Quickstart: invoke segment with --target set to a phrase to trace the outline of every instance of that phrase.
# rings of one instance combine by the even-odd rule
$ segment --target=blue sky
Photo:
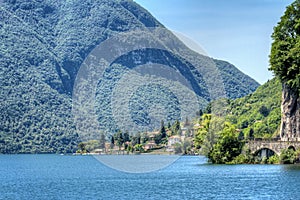
[[[201,0],[134,0],[148,10],[155,17],[169,29],[182,33],[198,43],[206,52],[211,57],[228,61],[232,63],[242,71],[256,80],[261,84],[272,78],[272,73],[268,71],[269,64],[268,59],[271,46],[271,35],[273,31],[273,27],[279,22],[280,18],[283,14],[287,5],[291,4],[294,0]]]

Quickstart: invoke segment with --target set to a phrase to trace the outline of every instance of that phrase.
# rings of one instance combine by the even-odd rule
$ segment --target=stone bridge
[[[272,139],[262,139],[256,138],[256,139],[248,141],[248,143],[247,144],[252,154],[256,154],[260,153],[265,155],[266,157],[270,150],[274,152],[275,154],[280,155],[280,154],[283,149],[287,149],[291,148],[295,150],[300,148],[300,141],[296,140],[291,141],[285,140],[281,140],[280,138]]]

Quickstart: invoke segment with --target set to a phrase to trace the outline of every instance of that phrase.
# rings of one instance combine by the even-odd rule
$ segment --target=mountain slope
[[[69,1],[49,0],[42,1],[36,0],[4,0],[0,5],[0,36],[1,40],[0,51],[0,102],[0,152],[4,153],[27,152],[75,152],[79,138],[71,115],[72,103],[72,92],[75,79],[80,66],[92,50],[99,44],[108,38],[121,32],[149,27],[163,27],[151,14],[132,1],[108,1],[104,0],[90,1],[83,1],[73,0]],[[258,83],[244,74],[238,72],[235,67],[222,61],[216,61],[219,70],[225,85],[226,92],[230,98],[237,98],[250,93],[258,87]],[[193,72],[187,80],[191,81],[193,77],[199,77],[193,83],[199,88],[205,103],[211,100],[201,76]],[[112,131],[116,129],[111,123],[110,117],[104,121],[101,112],[106,118],[107,108],[103,106],[106,102],[98,107],[99,120]],[[166,55],[161,59],[165,65],[171,63],[177,58],[171,58]],[[148,115],[137,115],[133,109],[132,114],[137,119],[145,120]],[[141,92],[143,96],[151,94],[149,88]],[[137,103],[133,102],[133,107],[139,107],[141,100]],[[115,87],[107,82],[107,88]],[[154,98],[159,98],[159,91]],[[99,87],[98,91],[105,91]]]
[[[233,65],[225,61],[218,60],[214,60],[216,64],[216,66],[219,70],[223,79],[223,81],[226,92],[227,97],[232,99],[239,98],[245,96],[245,94],[247,94],[251,93],[257,89],[258,85],[258,84],[252,81],[254,80],[250,77],[245,75]],[[240,87],[244,85],[245,87]]]
[[[279,129],[281,118],[281,84],[278,79],[274,78],[261,86],[253,93],[241,98],[231,101],[230,108],[230,114],[228,118],[232,123],[237,125],[237,126],[245,135],[245,137],[255,137],[259,138],[266,137],[277,137],[279,133]]]

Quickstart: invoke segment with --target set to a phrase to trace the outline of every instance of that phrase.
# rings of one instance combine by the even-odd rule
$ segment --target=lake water
[[[171,165],[163,169],[149,173],[127,173],[118,171],[105,166],[92,156],[71,156],[49,155],[0,155],[0,199],[115,199],[226,199],[300,199],[300,167],[295,165],[207,165],[204,157],[199,157],[185,156],[181,157]]]

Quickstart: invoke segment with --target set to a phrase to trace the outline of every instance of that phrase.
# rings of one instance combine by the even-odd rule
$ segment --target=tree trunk
[[[292,90],[290,87],[285,84],[283,84],[282,90],[282,102],[281,107],[282,115],[280,131],[280,135],[282,140],[287,141],[293,141],[297,140],[300,141],[300,101],[299,92],[297,91]]]

